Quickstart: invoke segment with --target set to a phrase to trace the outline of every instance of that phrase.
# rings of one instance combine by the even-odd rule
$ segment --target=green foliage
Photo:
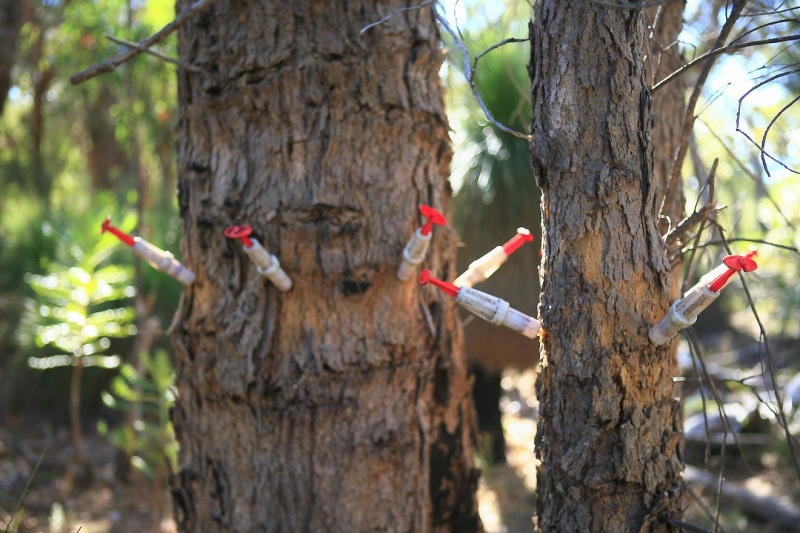
[[[449,72],[448,113],[454,132],[454,154],[451,182],[455,192],[451,212],[452,220],[466,244],[465,252],[474,258],[511,236],[518,226],[525,226],[538,235],[539,220],[538,209],[539,191],[534,180],[526,141],[504,132],[489,122],[478,105],[461,72]],[[483,55],[476,66],[474,82],[488,110],[497,121],[520,132],[528,132],[531,120],[530,87],[527,72],[530,48],[523,43],[509,43]],[[463,34],[472,58],[506,38],[519,36],[528,20],[529,8],[518,2],[507,2],[507,8],[499,18]],[[460,49],[450,46],[449,65],[460,66]]]
[[[148,0],[142,3],[125,0],[97,0],[90,2],[32,2],[21,34],[9,95],[0,124],[0,330],[0,351],[6,355],[0,361],[0,404],[4,410],[12,404],[31,406],[22,396],[47,381],[47,392],[36,397],[44,403],[67,374],[59,371],[31,375],[22,356],[67,355],[51,344],[37,349],[32,323],[20,324],[22,316],[38,319],[37,295],[28,281],[76,266],[77,257],[96,243],[101,219],[112,213],[116,224],[176,253],[179,240],[173,130],[176,102],[175,66],[145,54],[99,78],[74,87],[67,81],[70,75],[118,53],[121,47],[103,37],[105,32],[134,42],[152,34],[174,17],[174,0]],[[133,274],[141,299],[156,303],[151,311],[167,323],[177,305],[181,284],[146,266]],[[112,260],[121,265],[138,265],[128,249],[106,235],[105,242],[114,249]],[[156,47],[165,54],[176,56],[176,39],[174,35]],[[103,158],[116,154],[107,172],[102,171]],[[94,370],[84,376],[89,379],[105,379],[105,374]],[[123,221],[119,213],[132,209],[137,213]],[[37,103],[37,87],[44,91]],[[25,311],[26,300],[34,309]]]
[[[0,255],[0,348],[6,355],[13,351],[14,338],[23,310],[24,298],[33,296],[33,290],[22,281],[27,273],[43,273],[54,258],[56,251],[56,240],[52,230],[52,226],[45,218],[41,204],[33,197],[20,193],[16,186],[12,186],[9,196],[4,199],[0,198],[0,250],[4,251]]]
[[[133,308],[121,304],[135,295],[132,268],[106,263],[116,247],[116,242],[100,238],[95,230],[95,235],[83,234],[85,248],[65,236],[61,240],[66,247],[66,261],[55,261],[47,265],[47,274],[27,274],[26,279],[35,296],[27,301],[21,336],[24,345],[53,348],[57,352],[46,357],[29,357],[30,368],[44,369],[74,364],[76,357],[84,357],[83,366],[116,367],[119,363],[119,357],[101,355],[110,345],[109,337],[123,337],[135,334]]]
[[[152,356],[143,351],[139,356],[143,372],[138,372],[135,367],[127,363],[121,366],[119,375],[112,381],[110,392],[104,392],[102,396],[104,404],[111,408],[131,413],[136,417],[130,425],[126,424],[110,430],[105,420],[98,421],[98,433],[107,436],[112,443],[130,457],[132,466],[151,478],[176,469],[178,446],[169,414],[175,399],[173,384],[175,375],[168,355],[164,350],[159,350]]]

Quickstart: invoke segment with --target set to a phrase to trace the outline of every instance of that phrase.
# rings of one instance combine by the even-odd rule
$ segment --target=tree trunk
[[[656,92],[653,96],[653,109],[655,117],[652,139],[655,153],[654,178],[656,190],[656,205],[660,207],[664,203],[662,215],[667,217],[663,225],[663,231],[678,224],[685,216],[685,200],[681,179],[673,188],[667,201],[663,202],[676,152],[679,144],[685,109],[686,76],[679,76]],[[646,62],[647,82],[651,87],[682,66],[684,62],[680,52],[680,47],[675,44],[683,26],[683,13],[685,1],[679,0],[665,3],[647,10],[648,33]],[[672,301],[681,296],[680,285],[681,268],[674,268],[672,272]]]
[[[87,152],[87,165],[91,179],[93,192],[111,190],[123,180],[113,179],[112,174],[115,169],[124,168],[129,162],[127,155],[117,139],[114,121],[110,112],[111,107],[117,102],[114,93],[106,86],[102,86],[87,104],[85,126],[90,142]],[[149,191],[145,189],[139,188],[139,197],[148,195]],[[129,124],[131,135],[135,136],[135,124]],[[131,159],[132,167],[138,153],[133,153]],[[129,101],[135,101],[132,97]]]
[[[668,273],[663,244],[656,226],[656,192],[653,181],[652,106],[644,70],[645,29],[641,10],[616,9],[587,2],[539,1],[531,28],[533,128],[532,163],[542,191],[543,254],[540,314],[543,326],[541,345],[542,369],[537,383],[540,417],[536,443],[540,467],[537,479],[539,531],[594,532],[669,531],[666,519],[680,515],[681,472],[679,403],[674,399],[669,348],[650,345],[646,332],[669,307]]]
[[[18,39],[22,23],[22,16],[23,6],[21,0],[0,0],[0,117],[2,115],[8,91],[11,86],[11,70],[14,63]]]
[[[33,51],[35,60],[36,70],[33,75],[33,98],[31,114],[31,152],[33,181],[34,189],[40,199],[48,204],[52,180],[45,163],[43,148],[46,136],[45,131],[46,101],[45,97],[56,75],[56,68],[49,59],[45,60],[44,51],[46,26],[44,22],[37,20],[40,25],[38,38]],[[47,61],[47,66],[43,68],[41,62]]]
[[[479,531],[475,493],[478,475],[472,464],[474,428],[461,336],[451,299],[394,278],[404,244],[419,224],[418,204],[446,208],[450,197],[446,179],[451,155],[437,70],[442,60],[437,32],[430,9],[405,11],[360,36],[359,29],[405,4],[401,2],[353,2],[221,0],[178,30],[180,59],[204,69],[204,75],[180,72],[178,138],[179,200],[183,222],[185,262],[198,276],[185,293],[175,323],[178,398],[173,418],[181,445],[181,470],[173,483],[177,516],[181,531]],[[249,224],[295,282],[290,292],[280,293],[258,274],[239,244],[222,236],[228,224]],[[454,278],[455,237],[451,229],[436,227],[425,265],[444,278]]]

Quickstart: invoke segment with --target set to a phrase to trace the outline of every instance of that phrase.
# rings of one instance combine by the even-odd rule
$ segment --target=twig
[[[683,281],[684,289],[691,272],[693,262],[698,249],[699,242],[709,217],[700,217],[700,227],[697,234],[694,239],[694,244],[691,249],[691,253],[687,262]],[[709,198],[707,203],[713,203],[715,182],[714,178],[716,171],[716,166],[719,159],[715,159],[706,184],[709,186]]]
[[[745,38],[746,36],[757,33],[761,30],[775,25],[787,23],[790,24],[795,23],[794,19],[783,18],[781,19],[773,20],[763,24],[749,28],[741,33],[738,37],[731,41],[730,46]],[[755,17],[751,14],[747,15],[752,18]],[[775,39],[783,39],[779,37],[780,38],[772,38]]]
[[[668,203],[672,191],[675,187],[681,172],[682,164],[688,149],[689,139],[695,120],[694,112],[701,92],[713,65],[715,56],[708,56],[705,61],[686,106],[678,147],[673,162],[664,197],[659,208],[659,213],[663,212],[664,208]],[[749,0],[734,0],[731,11],[716,40],[713,49],[721,48],[732,31],[735,24]]]
[[[744,99],[748,97],[753,92],[759,88],[779,78],[799,72],[800,69],[794,69],[796,70],[786,71],[770,77],[751,88],[739,99],[737,108],[736,123],[736,131],[740,133],[755,146],[759,149],[762,156],[762,160],[767,176],[771,175],[766,165],[765,156],[782,166],[789,171],[796,174],[800,174],[799,172],[791,168],[767,152],[748,134],[741,129],[740,125],[741,111]],[[779,115],[798,100],[796,98],[780,111]],[[771,121],[770,128],[772,123]]]
[[[420,308],[424,317],[432,337],[436,338],[436,329],[433,318],[430,311],[424,303],[420,300]]]
[[[709,217],[714,209],[714,199],[715,175],[719,160],[717,157],[713,163],[706,181],[709,187],[709,197],[705,205],[698,210],[696,210],[689,216],[685,218],[675,227],[666,234],[664,238],[665,243],[669,246],[675,244],[678,240],[683,238],[687,232],[694,228],[697,224]]]
[[[165,55],[155,50],[142,47],[139,43],[134,42],[119,38],[105,32],[104,37],[118,44],[132,48],[138,49],[145,53],[152,55],[168,63],[174,64],[194,73],[200,73],[201,69],[193,65],[181,61]]]
[[[668,522],[671,525],[687,531],[691,531],[697,533],[715,533],[708,529],[696,525],[681,521],[673,519],[669,519]]]
[[[634,3],[624,3],[626,4],[612,2],[604,0],[588,0],[592,3],[604,6],[625,9],[640,9],[659,6],[674,0],[653,0]]]
[[[795,469],[798,480],[800,482],[800,464],[789,427],[788,421],[786,417],[782,393],[777,383],[777,370],[767,334],[764,326],[757,311],[746,281],[744,277],[740,271],[739,276],[748,302],[754,317],[759,327],[760,335],[766,351],[771,383],[775,396],[777,407],[777,419],[784,432],[789,450]],[[732,253],[729,246],[724,242],[725,249],[730,254]]]
[[[770,201],[784,221],[792,230],[796,230],[795,226],[783,212],[781,208],[778,204],[772,197],[769,191],[763,182],[749,169],[747,165],[738,158],[736,154],[714,130],[711,126],[706,123],[701,119],[700,123],[705,125],[707,129],[716,139],[726,151],[730,157],[739,167],[754,183],[761,193]]]
[[[698,359],[692,351],[692,347],[690,344],[690,350],[692,365],[698,385],[698,390],[700,394],[701,398],[703,418],[705,435],[708,436],[710,434],[709,429],[707,411],[707,401],[705,389],[703,385],[703,376],[698,367]],[[710,439],[706,438],[706,443],[704,451],[704,463],[707,467],[710,457],[711,444]],[[713,519],[710,510],[706,510],[709,517]],[[710,380],[709,375],[705,378]]]
[[[765,148],[767,137],[771,128],[784,112],[796,103],[800,99],[800,95],[797,95],[791,102],[786,105],[777,113],[774,116],[770,121],[764,132],[760,146],[761,157],[762,165],[768,176],[771,176],[767,164],[765,157],[768,153]]]
[[[464,75],[470,87],[474,97],[478,103],[486,118],[493,125],[502,131],[516,137],[524,139],[529,142],[533,139],[531,135],[522,133],[506,126],[497,121],[489,111],[480,95],[474,82],[474,74],[470,65],[469,53],[464,43],[442,15],[438,11],[434,10],[435,18],[453,39],[460,50],[461,50],[463,63]]]
[[[467,81],[471,81],[473,80],[478,61],[484,56],[490,52],[498,48],[507,44],[514,43],[529,42],[529,39],[515,38],[508,38],[492,45],[476,56],[472,64],[472,70],[470,74],[470,79]]]
[[[692,327],[684,331],[684,336],[688,343],[693,356],[697,358],[706,377],[708,385],[717,404],[717,409],[723,424],[723,436],[721,449],[720,466],[720,470],[716,486],[717,495],[716,512],[714,523],[718,526],[721,510],[721,506],[723,487],[725,460],[725,456],[727,448],[727,439],[729,430],[733,437],[737,449],[742,451],[741,445],[725,410],[723,402],[719,394],[703,357],[702,356],[702,350],[698,339],[696,333]],[[708,458],[708,446],[710,446],[710,435],[708,431],[708,425],[706,420],[706,426],[707,452],[706,461]],[[745,465],[748,471],[752,474],[752,470],[748,462],[745,459]],[[705,409],[704,416],[706,416]]]
[[[195,3],[185,9],[170,23],[165,26],[156,33],[139,43],[138,46],[127,51],[117,55],[110,59],[92,66],[85,70],[75,74],[70,77],[70,81],[73,85],[77,85],[87,80],[102,74],[113,71],[117,67],[142,53],[143,51],[164,40],[176,30],[190,18],[209,6],[217,0],[197,0]]]
[[[760,496],[745,488],[735,483],[727,482],[721,496],[725,502],[742,510],[749,515],[758,517],[769,522],[774,525],[778,525],[790,531],[797,531],[797,526],[800,519],[800,509],[791,505],[785,504],[772,498]],[[687,482],[708,490],[714,490],[718,478],[710,473],[691,467],[687,467],[684,474],[684,478]]]
[[[784,9],[774,10],[759,12],[750,13],[750,17],[767,16],[771,16],[793,11],[800,10],[800,7],[791,7]]]
[[[713,49],[690,61],[673,72],[664,78],[652,87],[651,91],[655,92],[668,83],[688,70],[706,59],[732,51],[748,47],[790,41],[796,41],[800,40],[800,36],[795,35],[774,38],[729,45]]]
[[[744,238],[732,238],[732,239],[708,241],[698,246],[701,247],[705,247],[726,244],[724,243],[739,242],[746,242],[762,244],[793,252],[800,255],[800,251],[798,248],[786,245],[783,245],[767,241],[762,239]]]
[[[420,9],[424,8],[433,4],[437,1],[435,0],[431,0],[419,5],[409,6],[393,10],[387,15],[381,19],[365,26],[361,29],[359,33],[362,34],[373,27],[381,24],[389,20],[393,16],[402,12],[411,10]]]
[[[691,487],[687,485],[686,487],[686,491],[692,499],[697,506],[702,510],[709,519],[713,524],[714,517],[711,511],[705,503],[699,496]],[[725,529],[723,528],[721,524],[715,524],[715,527],[718,533],[725,533]]]

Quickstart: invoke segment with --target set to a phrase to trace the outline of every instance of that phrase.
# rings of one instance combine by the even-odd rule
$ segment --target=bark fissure
[[[325,3],[297,0],[288,7],[278,1],[221,0],[179,30],[179,55],[207,72],[202,80],[188,71],[179,73],[180,109],[178,144],[185,261],[198,277],[186,293],[175,326],[179,397],[174,419],[181,438],[181,472],[174,481],[182,531],[471,531],[480,528],[474,497],[477,479],[472,460],[469,384],[461,356],[462,342],[452,302],[393,277],[404,244],[418,223],[419,199],[446,210],[449,194],[446,184],[450,153],[437,70],[441,60],[436,29],[429,10],[395,18],[359,37],[360,19],[379,19],[377,2]],[[251,224],[259,241],[276,254],[295,285],[289,293],[280,293],[260,276],[239,246],[221,234],[228,224]],[[426,263],[443,277],[451,279],[455,236],[448,228],[437,228]],[[435,305],[436,332],[432,333],[420,308]]]
[[[542,190],[543,241],[542,286],[540,313],[544,334],[541,344],[542,370],[537,383],[541,419],[536,438],[537,456],[541,462],[537,486],[539,502],[537,527],[542,531],[669,531],[664,515],[679,512],[680,460],[675,438],[675,408],[669,351],[648,344],[647,330],[667,304],[667,265],[657,229],[653,181],[652,106],[644,69],[644,25],[641,11],[617,10],[582,2],[568,3],[540,0],[531,29],[533,126],[532,163]]]

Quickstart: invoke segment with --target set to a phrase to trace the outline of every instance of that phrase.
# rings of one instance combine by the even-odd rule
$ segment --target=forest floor
[[[54,429],[47,423],[33,426],[14,419],[0,429],[0,531],[5,531],[10,517],[23,493],[25,497],[17,516],[19,533],[172,533],[177,529],[171,517],[170,500],[166,488],[154,487],[151,481],[133,470],[128,483],[121,483],[115,473],[119,459],[116,449],[105,439],[92,432],[86,435],[86,449],[93,467],[91,480],[81,480],[69,475],[68,468],[74,453],[67,429]],[[478,465],[482,471],[478,495],[481,516],[487,533],[519,533],[532,531],[532,517],[535,511],[535,488],[536,466],[533,447],[538,409],[534,394],[535,374],[530,371],[522,373],[507,373],[503,381],[504,397],[502,401],[503,421],[507,437],[507,465],[489,465],[478,456]],[[756,454],[746,465],[731,457],[725,472],[726,481],[744,488],[748,496],[765,498],[755,502],[756,506],[777,505],[789,510],[800,501],[800,490],[794,471],[769,452]],[[719,531],[757,533],[800,532],[800,519],[795,527],[770,524],[762,517],[755,517],[743,510],[740,504],[725,503],[721,506]],[[687,521],[714,531],[713,522],[693,499],[688,499]],[[708,513],[715,514],[714,495],[701,488],[693,489],[693,493],[708,506]],[[33,478],[32,473],[41,455],[41,462]]]
[[[117,450],[107,440],[93,432],[85,435],[86,452],[92,466],[91,479],[81,475],[72,475],[69,469],[74,452],[69,433],[65,430],[55,430],[47,423],[34,427],[13,420],[4,427],[0,427],[0,531],[5,531],[11,515],[24,493],[24,499],[16,516],[19,533],[145,533],[149,532],[170,533],[176,531],[175,523],[170,517],[170,504],[167,491],[155,489],[150,481],[133,470],[127,483],[120,482],[116,474]],[[30,480],[30,487],[25,491]]]

